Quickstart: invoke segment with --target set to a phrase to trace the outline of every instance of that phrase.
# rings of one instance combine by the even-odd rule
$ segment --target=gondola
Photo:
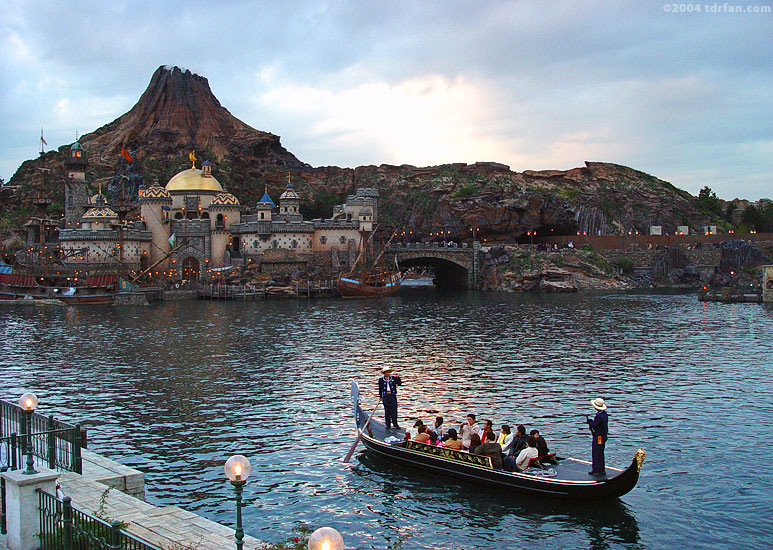
[[[450,476],[460,479],[495,486],[508,491],[551,498],[575,500],[593,500],[618,498],[636,487],[645,455],[644,449],[637,450],[630,465],[624,470],[607,467],[608,475],[595,477],[588,474],[590,462],[572,458],[561,459],[549,464],[537,464],[523,472],[510,472],[492,469],[490,458],[465,452],[403,439],[405,435],[401,430],[387,430],[384,424],[373,417],[368,421],[370,414],[361,407],[357,382],[352,382],[351,395],[356,426],[359,431],[366,427],[362,434],[362,442],[369,451],[387,460],[401,465],[433,472],[442,478]]]

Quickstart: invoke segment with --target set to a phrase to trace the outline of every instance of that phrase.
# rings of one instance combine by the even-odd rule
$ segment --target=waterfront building
[[[121,219],[101,192],[88,199],[85,171],[88,163],[85,151],[77,143],[72,145],[69,165],[72,169],[68,177],[65,223],[59,234],[59,243],[66,263],[83,267],[116,262],[136,272],[150,268],[156,273],[179,279],[195,280],[211,269],[249,265],[265,273],[281,273],[324,266],[340,270],[353,264],[363,241],[372,231],[377,218],[377,190],[360,189],[343,204],[335,206],[330,219],[304,220],[300,210],[301,197],[289,181],[276,204],[266,190],[253,209],[241,205],[237,197],[226,191],[213,174],[211,162],[204,161],[199,169],[192,163],[191,167],[176,174],[163,187],[157,182],[139,191],[140,221],[127,222]]]

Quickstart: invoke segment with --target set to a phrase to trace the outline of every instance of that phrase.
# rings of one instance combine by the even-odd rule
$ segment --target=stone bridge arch
[[[475,243],[476,247],[464,248],[424,243],[409,243],[390,247],[385,258],[391,265],[398,264],[402,270],[414,267],[425,266],[431,266],[435,274],[436,283],[439,288],[457,288],[478,289],[478,269],[477,254],[480,248],[479,243]]]

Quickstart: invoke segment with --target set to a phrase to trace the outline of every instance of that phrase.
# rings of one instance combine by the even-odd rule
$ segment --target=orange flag
[[[122,146],[121,145],[120,153],[128,162],[132,162],[135,160],[133,156]]]

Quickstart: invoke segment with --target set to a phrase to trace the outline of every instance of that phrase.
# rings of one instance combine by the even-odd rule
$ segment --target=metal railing
[[[29,413],[24,411],[15,404],[0,400],[0,438],[8,440],[9,446],[11,436],[15,434],[19,444],[16,448],[21,452],[28,441],[23,434],[30,433],[29,440],[32,446],[33,456],[37,457],[46,464],[49,468],[82,473],[82,461],[81,457],[82,439],[82,430],[79,424],[73,425],[35,412]]]
[[[38,489],[39,498],[40,550],[162,550],[160,547],[129,533],[121,528],[121,523],[117,521],[108,521],[82,511],[73,506],[70,497],[58,498]]]

